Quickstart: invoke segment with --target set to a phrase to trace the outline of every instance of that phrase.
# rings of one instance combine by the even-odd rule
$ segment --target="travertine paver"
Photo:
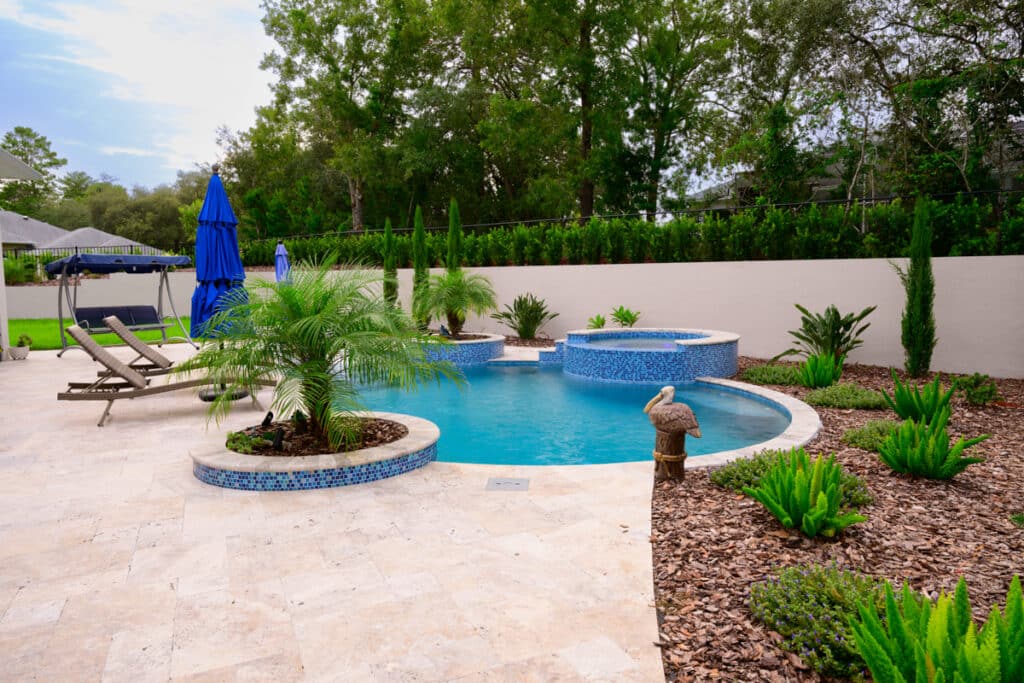
[[[4,680],[101,681],[231,680],[402,681],[663,681],[652,592],[650,533],[651,464],[645,463],[583,467],[502,467],[437,463],[403,476],[360,486],[308,492],[239,492],[210,487],[192,477],[189,450],[223,440],[225,431],[255,422],[262,415],[246,401],[220,425],[206,425],[204,407],[189,391],[115,403],[109,425],[94,426],[103,404],[59,402],[54,397],[68,380],[85,380],[98,367],[76,350],[57,360],[54,352],[33,351],[28,361],[0,363],[0,655]],[[528,492],[484,491],[488,476],[529,477]],[[164,347],[169,356],[183,357],[187,347]]]

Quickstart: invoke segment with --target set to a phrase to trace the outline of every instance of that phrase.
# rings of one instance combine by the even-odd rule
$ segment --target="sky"
[[[18,126],[27,126],[50,139],[52,150],[69,161],[62,171],[83,171],[96,178],[105,173],[126,187],[173,184],[178,170],[193,170],[196,164],[212,164],[222,155],[216,143],[216,131],[221,125],[240,132],[255,123],[255,107],[269,103],[272,75],[259,69],[260,60],[275,44],[264,34],[257,0],[0,0],[0,136]]]

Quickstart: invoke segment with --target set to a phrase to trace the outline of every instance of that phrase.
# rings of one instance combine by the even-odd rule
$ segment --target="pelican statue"
[[[649,414],[650,420],[656,430],[668,434],[687,434],[700,438],[701,434],[698,422],[692,410],[684,403],[674,403],[675,390],[673,386],[664,386],[659,393],[647,403],[643,412]]]
[[[644,412],[649,414],[650,420],[656,431],[655,447],[653,453],[655,464],[655,480],[669,479],[682,480],[685,475],[685,460],[687,456],[685,449],[685,438],[687,434],[701,438],[698,422],[690,407],[682,403],[674,403],[675,389],[671,386],[666,386],[644,407]]]

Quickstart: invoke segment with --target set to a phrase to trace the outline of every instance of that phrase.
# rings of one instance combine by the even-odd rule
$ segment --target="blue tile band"
[[[690,382],[699,377],[730,377],[738,371],[738,334],[708,330],[670,329],[624,329],[624,330],[569,331],[563,348],[553,353],[562,355],[564,372],[574,376],[610,382],[643,382],[672,384]],[[627,348],[604,345],[620,340],[638,340],[664,340],[663,348]]]
[[[443,347],[433,346],[426,349],[426,357],[430,360],[449,360],[459,367],[479,365],[504,355],[504,337],[497,335],[487,335],[487,339],[454,342],[449,346]]]

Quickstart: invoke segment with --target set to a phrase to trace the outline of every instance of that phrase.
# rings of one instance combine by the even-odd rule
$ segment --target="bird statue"
[[[674,402],[675,388],[671,386],[664,386],[657,395],[648,402],[644,409],[656,431],[656,441],[653,453],[656,465],[655,470],[655,479],[682,479],[685,473],[684,464],[687,455],[685,451],[685,438],[687,434],[700,438],[701,433],[697,419],[690,407],[685,404]]]

